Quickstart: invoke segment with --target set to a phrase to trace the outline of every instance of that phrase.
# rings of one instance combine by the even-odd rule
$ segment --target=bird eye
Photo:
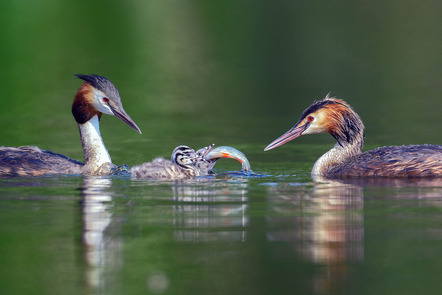
[[[108,103],[109,102],[109,98],[105,97],[103,97],[103,102]]]
[[[314,121],[314,117],[312,116],[308,116],[307,120],[310,122]]]

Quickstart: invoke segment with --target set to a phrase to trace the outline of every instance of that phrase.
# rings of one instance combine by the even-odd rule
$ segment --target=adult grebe
[[[303,112],[298,122],[290,130],[268,145],[265,150],[269,150],[284,144],[302,135],[318,133],[330,133],[337,141],[336,145],[317,160],[312,169],[312,176],[328,178],[361,177],[367,176],[376,177],[442,177],[442,146],[436,145],[414,145],[381,147],[361,153],[364,141],[364,126],[358,114],[344,101],[328,96],[324,99],[315,102]]]
[[[223,158],[232,158],[242,162],[242,171],[247,172],[251,170],[250,165],[247,159],[243,153],[234,148],[223,146],[213,149],[214,144],[196,151],[185,145],[181,145],[174,149],[170,161],[161,157],[156,158],[151,162],[144,163],[140,165],[132,167],[130,171],[132,178],[157,179],[187,179],[210,174],[213,167],[218,159]]]
[[[78,90],[75,96],[72,107],[72,113],[79,127],[80,137],[84,154],[84,164],[60,154],[42,150],[35,146],[15,147],[0,147],[0,176],[18,176],[52,174],[82,174],[86,175],[95,174],[108,174],[113,166],[111,160],[110,156],[102,140],[99,128],[99,121],[102,114],[114,115],[141,134],[140,130],[133,120],[127,115],[123,108],[118,90],[107,78],[96,75],[75,75],[79,78],[85,81]]]

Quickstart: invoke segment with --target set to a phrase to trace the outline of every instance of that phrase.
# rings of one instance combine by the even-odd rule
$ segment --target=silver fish
[[[221,146],[214,149],[212,149],[213,145],[210,146],[205,148],[204,148],[198,151],[197,152],[197,153],[203,150],[205,157],[203,158],[209,162],[216,162],[218,159],[223,158],[230,158],[238,160],[242,165],[242,170],[240,171],[246,172],[250,171],[251,167],[249,162],[245,154],[235,148],[227,146]],[[210,148],[210,150],[206,149]],[[214,164],[215,163],[213,163],[212,168]]]

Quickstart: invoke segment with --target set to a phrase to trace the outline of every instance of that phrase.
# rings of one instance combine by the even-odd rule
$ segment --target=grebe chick
[[[176,147],[172,153],[171,160],[160,157],[156,158],[151,162],[144,163],[140,165],[132,167],[130,170],[132,178],[164,179],[186,179],[195,177],[201,175],[199,170],[194,163],[197,161],[197,155],[195,151],[189,147],[181,144],[180,146]]]
[[[84,164],[78,161],[69,158],[63,155],[40,149],[34,146],[16,147],[0,147],[0,176],[31,176],[47,174],[82,174],[87,175],[108,174],[113,166],[110,156],[102,140],[99,128],[99,121],[102,114],[114,115],[120,119],[141,134],[140,129],[124,110],[121,101],[119,93],[115,86],[106,78],[96,75],[75,75],[84,81],[78,90],[75,96],[72,107],[72,113],[79,127],[80,137],[84,154]]]
[[[330,133],[337,141],[335,146],[316,161],[311,172],[314,179],[327,178],[366,177],[442,177],[442,145],[414,145],[381,147],[361,153],[364,141],[364,126],[360,118],[353,108],[344,101],[328,96],[322,100],[316,101],[303,112],[298,122],[288,131],[267,146],[264,151],[269,150],[284,144],[302,135],[318,133]]]
[[[235,159],[242,163],[242,171],[250,171],[250,166],[249,162],[243,153],[231,147],[226,147],[224,146],[213,149],[214,144],[213,144],[196,151],[185,145],[178,146],[172,153],[171,160],[168,160],[161,157],[156,158],[151,162],[144,163],[140,165],[132,167],[130,171],[133,178],[158,179],[187,179],[211,174],[211,171],[217,160],[221,158],[230,158]]]

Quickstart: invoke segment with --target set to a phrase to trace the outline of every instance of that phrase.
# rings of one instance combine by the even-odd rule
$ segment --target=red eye
[[[310,122],[314,121],[314,117],[312,116],[308,116],[307,120]]]
[[[105,97],[103,97],[103,102],[108,103],[109,102],[109,98]]]

